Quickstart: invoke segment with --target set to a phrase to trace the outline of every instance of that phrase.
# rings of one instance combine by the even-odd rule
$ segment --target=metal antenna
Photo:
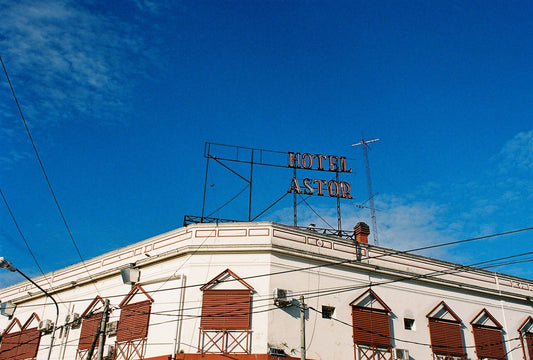
[[[379,139],[365,140],[363,136],[361,142],[351,145],[354,146],[362,145],[364,156],[366,169],[366,173],[368,189],[369,203],[369,207],[371,214],[372,228],[374,244],[379,245],[378,241],[377,226],[375,212],[374,199],[374,195],[372,189],[371,179],[370,174],[370,169],[368,157],[368,153],[367,149],[369,148],[368,144],[374,142],[381,140]]]

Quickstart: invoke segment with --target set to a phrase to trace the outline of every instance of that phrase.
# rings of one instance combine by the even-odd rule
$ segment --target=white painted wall
[[[96,282],[91,282],[86,270],[79,264],[55,272],[34,280],[49,290],[48,280],[57,291],[53,295],[60,304],[59,326],[63,324],[68,311],[81,314],[97,294],[110,300],[114,309],[109,320],[118,320],[120,312],[117,307],[131,287],[122,283],[119,269],[135,262],[141,271],[140,284],[154,300],[150,322],[146,357],[170,354],[179,335],[179,348],[187,353],[197,353],[202,299],[201,286],[228,268],[254,288],[252,315],[251,353],[266,353],[269,347],[279,348],[296,357],[300,356],[300,320],[297,306],[281,309],[274,306],[272,295],[275,288],[292,290],[296,299],[302,293],[309,309],[306,313],[306,343],[308,359],[354,359],[350,303],[372,285],[372,289],[391,309],[393,347],[408,349],[412,359],[431,359],[430,341],[426,315],[443,299],[463,321],[463,334],[469,358],[475,360],[474,345],[470,322],[484,307],[504,326],[510,360],[522,358],[522,350],[519,346],[517,328],[533,311],[532,303],[525,300],[527,296],[533,297],[533,282],[483,271],[471,271],[440,276],[436,278],[379,284],[404,277],[452,269],[456,265],[419,256],[407,255],[381,256],[390,250],[362,244],[358,250],[351,242],[271,223],[240,223],[235,224],[199,224],[178,229],[86,261],[91,277]],[[55,308],[37,290],[25,282],[0,290],[0,301],[12,299],[19,304],[15,315],[22,323],[34,312],[42,319],[55,319]],[[74,359],[78,343],[80,328],[57,333],[51,359]],[[42,335],[38,359],[46,359],[50,335]],[[322,319],[320,312],[323,305],[335,307],[334,319]],[[407,315],[415,319],[415,330],[405,330],[402,319]],[[3,316],[0,320],[0,330],[4,330],[10,321]],[[108,337],[108,344],[114,344],[115,337]],[[183,295],[183,309],[179,303]],[[325,264],[329,266],[308,268]]]

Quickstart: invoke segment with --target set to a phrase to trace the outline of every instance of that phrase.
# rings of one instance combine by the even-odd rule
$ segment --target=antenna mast
[[[371,214],[372,229],[374,244],[379,245],[378,240],[377,230],[377,226],[375,212],[374,199],[374,195],[372,189],[371,179],[370,174],[370,167],[368,157],[368,148],[369,148],[368,144],[374,142],[381,140],[379,139],[365,140],[363,136],[361,142],[351,145],[354,146],[362,145],[364,156],[366,169],[367,185],[368,186],[369,206]]]

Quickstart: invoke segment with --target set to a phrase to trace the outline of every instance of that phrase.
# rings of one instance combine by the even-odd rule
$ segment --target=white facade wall
[[[120,269],[133,263],[141,272],[140,284],[154,300],[150,320],[145,358],[171,354],[175,346],[186,353],[197,353],[201,315],[202,295],[200,287],[228,268],[253,287],[250,349],[252,354],[266,354],[269,347],[280,348],[293,357],[300,357],[300,323],[298,306],[279,308],[274,305],[272,296],[275,288],[291,290],[295,298],[303,295],[308,309],[306,313],[306,337],[307,359],[354,359],[352,332],[351,302],[370,288],[391,308],[391,329],[394,348],[408,349],[412,359],[426,360],[431,358],[430,340],[426,315],[442,300],[462,319],[464,341],[469,359],[476,359],[470,321],[485,307],[503,326],[509,360],[523,359],[517,329],[528,316],[533,315],[533,281],[472,269],[458,269],[458,265],[409,254],[391,254],[391,250],[365,244],[356,245],[338,238],[266,222],[259,223],[199,224],[178,229],[103,255],[85,262],[87,270],[80,263],[35,279],[43,288],[50,290],[60,305],[59,327],[64,324],[66,315],[73,312],[81,314],[97,295],[110,299],[113,310],[110,321],[119,320],[118,306],[132,286],[121,283]],[[0,290],[0,301],[14,300],[18,306],[14,316],[24,323],[34,311],[42,319],[55,319],[55,309],[47,298],[26,281]],[[75,359],[80,329],[57,332],[51,359]],[[37,359],[46,359],[50,336],[43,334]],[[333,319],[323,319],[320,313],[322,306],[335,307]],[[404,317],[414,318],[414,330],[404,330]],[[0,317],[0,331],[6,328],[10,320]],[[107,344],[114,344],[115,337],[108,337]],[[143,299],[143,294],[138,294],[135,301]]]

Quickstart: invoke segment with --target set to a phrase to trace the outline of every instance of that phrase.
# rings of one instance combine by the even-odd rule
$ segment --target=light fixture
[[[124,284],[134,284],[138,282],[139,282],[140,276],[140,270],[137,268],[132,267],[136,264],[130,264],[129,266],[120,270],[121,272],[122,280]]]
[[[6,268],[10,271],[13,272],[17,271],[17,268],[7,260],[3,257],[0,257],[0,268]]]
[[[14,313],[17,306],[13,301],[9,300],[10,301],[0,303],[0,314],[2,315],[10,318]]]
[[[51,338],[47,359],[50,360],[51,353],[54,341],[54,337],[57,326],[58,319],[59,315],[59,308],[57,303],[55,299],[46,291],[42,288],[24,273],[18,269],[11,263],[3,257],[0,257],[0,268],[6,268],[12,272],[17,272],[21,275],[53,301],[56,309],[56,318],[53,324],[53,328]],[[16,308],[12,308],[12,312],[13,314]],[[3,305],[1,308],[3,315]],[[8,302],[2,304],[1,305],[10,303]]]

